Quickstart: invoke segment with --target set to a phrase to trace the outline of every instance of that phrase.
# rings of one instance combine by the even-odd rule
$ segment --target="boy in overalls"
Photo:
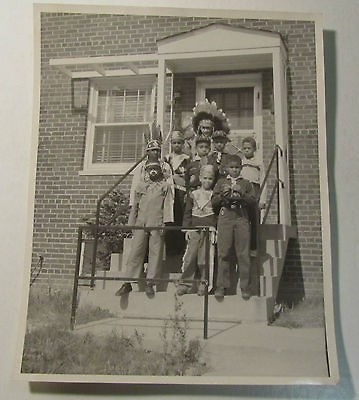
[[[173,222],[172,217],[173,197],[170,183],[166,179],[163,174],[159,161],[152,161],[147,163],[145,167],[150,180],[140,182],[135,190],[134,201],[128,221],[129,225],[134,225],[142,227],[159,227],[163,226],[165,222]],[[161,277],[164,242],[164,236],[162,231],[157,229],[148,231],[141,229],[135,229],[133,235],[131,242],[131,248],[126,268],[126,277],[133,279],[135,281],[140,277],[143,267],[145,257],[148,249],[148,265],[146,275],[146,283],[145,292],[150,297],[155,294],[154,287],[154,279]],[[115,295],[122,296],[132,291],[131,283],[125,282]]]

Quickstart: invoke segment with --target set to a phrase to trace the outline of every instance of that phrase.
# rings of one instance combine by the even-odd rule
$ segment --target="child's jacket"
[[[212,202],[213,208],[216,213],[221,215],[222,213],[221,208],[230,209],[236,212],[240,216],[248,218],[248,207],[252,205],[256,202],[256,196],[252,184],[247,180],[240,177],[233,179],[228,176],[219,179],[213,190]]]

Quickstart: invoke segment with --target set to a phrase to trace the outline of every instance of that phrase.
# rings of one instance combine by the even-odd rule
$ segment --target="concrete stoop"
[[[79,291],[78,306],[82,307],[88,304],[108,310],[116,316],[124,318],[163,319],[169,319],[175,315],[175,310],[179,308],[179,315],[185,315],[187,320],[200,321],[204,320],[204,297],[193,294],[187,294],[183,296],[177,296],[174,283],[168,285],[167,291],[160,292],[156,292],[155,296],[151,298],[147,297],[145,293],[139,290],[136,284],[132,285],[134,290],[129,294],[121,297],[115,296],[115,292],[120,286],[119,282],[106,282],[106,289],[99,288],[92,290],[88,288],[81,288]],[[212,294],[208,298],[208,309],[209,321],[214,322],[261,322],[266,323],[270,319],[273,308],[273,303],[271,298],[255,296],[246,301],[238,294],[225,296],[223,300],[219,301]]]

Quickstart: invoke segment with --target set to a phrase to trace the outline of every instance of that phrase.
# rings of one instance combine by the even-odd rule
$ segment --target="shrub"
[[[125,225],[127,222],[130,210],[129,201],[129,196],[118,190],[113,190],[109,195],[102,203],[100,208],[99,223],[102,226],[106,226]],[[117,231],[106,231],[102,232],[98,235],[98,239],[101,244],[98,248],[97,258],[101,266],[108,267],[110,263],[110,257],[111,253],[123,252],[123,244],[124,238],[129,237],[131,233],[130,231],[119,230]],[[85,232],[85,239],[92,239],[94,236],[96,219],[95,215],[90,215],[81,220],[93,229]]]

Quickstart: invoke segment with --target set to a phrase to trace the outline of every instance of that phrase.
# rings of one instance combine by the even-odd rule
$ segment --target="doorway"
[[[207,98],[210,102],[215,101],[218,107],[224,111],[230,123],[230,133],[229,137],[231,141],[228,146],[228,152],[235,154],[240,152],[242,139],[247,136],[251,136],[257,141],[257,155],[259,160],[263,161],[262,142],[262,76],[260,73],[246,74],[216,75],[197,77],[196,82],[196,102],[200,102]]]

